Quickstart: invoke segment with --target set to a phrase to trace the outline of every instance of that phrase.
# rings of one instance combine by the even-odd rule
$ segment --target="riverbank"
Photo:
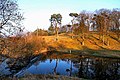
[[[12,78],[4,78],[1,80],[88,80],[86,79],[76,77],[72,77],[59,75],[28,75],[30,76],[26,76],[21,78],[14,78],[16,77]]]
[[[99,50],[95,51],[97,50],[89,50],[85,51],[84,49],[84,51],[80,50],[59,50],[57,51],[48,51],[51,52],[58,53],[71,54],[77,56],[85,56],[96,57],[107,58],[116,59],[120,59],[120,51],[113,51],[101,50],[97,51]],[[109,54],[108,55],[108,53],[109,53]]]

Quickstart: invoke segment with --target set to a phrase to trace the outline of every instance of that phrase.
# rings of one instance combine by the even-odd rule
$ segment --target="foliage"
[[[71,20],[72,25],[68,25],[68,27],[72,27],[72,31],[71,31],[73,34],[73,30],[75,26],[77,20],[76,20],[78,16],[78,14],[76,13],[71,13],[68,15],[74,18]]]
[[[69,16],[74,17],[78,17],[78,14],[76,13],[70,13]]]
[[[0,51],[3,51],[1,53],[8,56],[13,57],[22,57],[33,56],[36,51],[38,52],[42,51],[40,50],[46,47],[46,43],[45,42],[41,37],[35,36],[27,36],[25,37],[10,37],[5,39],[4,41],[6,41],[5,46],[1,49],[4,49]]]
[[[47,30],[37,29],[31,34],[38,36],[47,36],[48,34]]]
[[[52,16],[51,14],[50,23],[51,21],[51,26],[53,26],[55,31],[56,37],[58,36],[58,32],[59,28],[58,25],[61,26],[62,22],[62,15],[60,14],[53,14]]]
[[[48,31],[50,35],[54,34],[54,27],[51,25],[48,29]]]

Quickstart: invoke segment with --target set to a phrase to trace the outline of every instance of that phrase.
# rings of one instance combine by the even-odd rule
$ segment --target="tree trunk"
[[[109,46],[110,45],[109,40],[107,37],[107,46]]]
[[[109,46],[110,45],[109,40],[109,32],[107,32],[107,46]]]
[[[84,32],[82,37],[83,39],[82,44],[84,47],[84,39],[85,41]]]
[[[73,21],[72,21],[72,32],[71,32],[72,33],[72,37],[71,37],[73,39]],[[74,19],[73,19],[74,20]]]
[[[102,37],[103,47],[104,45],[104,41],[105,43],[104,37],[104,33]]]
[[[56,23],[55,31],[56,37],[55,39],[57,42],[58,38],[58,32],[57,21]]]
[[[58,28],[56,31],[56,42],[58,39]]]

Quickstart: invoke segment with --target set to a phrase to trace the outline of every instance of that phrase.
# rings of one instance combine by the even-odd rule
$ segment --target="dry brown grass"
[[[59,35],[61,36],[59,36],[57,41],[55,40],[55,36],[46,36],[42,37],[46,39],[45,40],[48,45],[49,46],[54,48],[58,50],[61,49],[70,49],[79,50],[83,50],[84,49],[82,45],[81,46],[82,39],[81,38],[77,38],[71,39],[71,37],[67,36]],[[86,35],[85,43],[84,47],[85,46],[90,49],[97,50],[107,49],[112,50],[120,50],[120,42],[117,41],[109,36],[107,36],[109,37],[105,36],[105,42],[106,44],[107,38],[108,38],[110,45],[108,46],[105,44],[103,45],[102,41],[100,40],[99,39],[99,35],[97,34],[93,34],[91,35]],[[113,35],[112,35],[113,37],[115,36]]]
[[[113,53],[115,54],[120,53],[120,42],[115,38],[117,38],[115,34],[111,34],[111,36],[105,36],[105,42],[106,42],[107,38],[109,41],[110,45],[108,46],[105,44],[103,45],[102,41],[100,40],[99,39],[99,35],[97,34],[85,34],[85,43],[84,47],[81,43],[82,42],[82,38],[80,36],[78,37],[79,36],[74,36],[74,38],[70,38],[72,37],[68,34],[59,34],[57,42],[55,36],[31,36],[23,37],[19,39],[9,39],[10,43],[8,43],[7,47],[9,51],[8,51],[9,53],[5,50],[7,54],[9,54],[9,55],[14,57],[30,55],[34,55],[38,54],[42,52],[45,52],[49,50],[52,51],[50,50],[65,51],[73,50],[90,51],[96,51],[104,53],[108,52],[112,54]]]
[[[104,39],[105,41],[104,46],[102,40],[99,40],[99,34],[95,34],[94,32],[94,34],[90,33],[91,34],[85,34],[85,43],[84,47],[81,43],[82,43],[82,38],[79,36],[74,36],[74,38],[71,38],[71,36],[64,34],[60,34],[57,41],[56,42],[55,36],[43,36],[44,39],[48,46],[48,50],[54,50],[66,52],[66,51],[69,52],[71,50],[79,50],[83,52],[83,53],[92,54],[98,55],[103,56],[101,55],[105,56],[103,55],[108,56],[113,56],[120,57],[120,42],[115,38],[117,38],[115,34],[110,34],[110,36],[105,36]],[[107,39],[108,39],[110,44],[109,45],[108,47],[107,43]]]
[[[49,47],[52,47],[58,50],[65,49],[74,49],[79,50],[80,48],[80,43],[76,41],[75,40],[65,36],[59,36],[57,41],[55,40],[55,36],[44,36],[45,40]]]
[[[32,56],[32,55],[40,53],[40,52],[46,48],[46,44],[47,45],[42,37],[34,36],[29,36],[25,37],[17,37],[7,38],[5,45],[6,45],[6,46],[2,52],[2,54],[7,55],[11,57],[18,58],[16,57],[21,57]]]

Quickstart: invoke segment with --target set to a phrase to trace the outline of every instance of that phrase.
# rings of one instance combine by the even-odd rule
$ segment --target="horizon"
[[[23,22],[23,24],[26,30],[31,31],[33,31],[37,29],[37,28],[42,29],[43,29],[47,30],[50,25],[50,21],[49,20],[51,15],[55,13],[60,13],[62,16],[62,25],[64,25],[70,23],[71,18],[72,19],[69,15],[69,13],[75,12],[76,13],[81,13],[79,12],[85,10],[89,12],[94,12],[96,10],[104,8],[108,9],[119,8],[120,8],[120,5],[119,0],[98,0],[94,1],[88,0],[81,1],[83,0],[75,0],[77,1],[71,0],[64,0],[66,1],[62,0],[61,1],[51,0],[43,0],[45,1],[37,0],[18,0],[18,4],[20,9],[21,9],[21,12],[25,15],[23,15],[25,19]]]

